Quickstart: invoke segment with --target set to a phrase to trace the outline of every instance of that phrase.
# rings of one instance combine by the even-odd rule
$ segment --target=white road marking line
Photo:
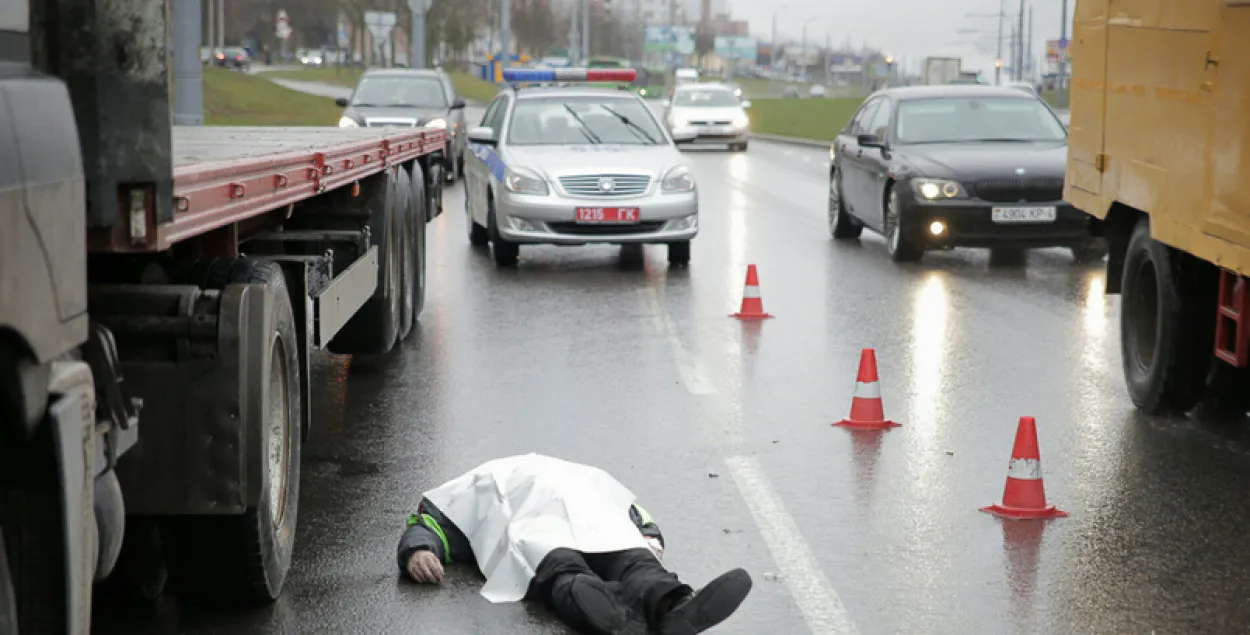
[[[665,336],[673,353],[675,363],[685,386],[692,395],[709,395],[715,392],[714,383],[703,367],[701,361],[690,352],[683,343],[668,312],[662,305],[654,288],[648,287],[642,290],[650,310],[655,329]]]
[[[817,564],[814,554],[803,538],[794,520],[786,510],[759,463],[753,457],[733,456],[725,460],[767,546],[779,568],[785,583],[803,615],[812,635],[858,635],[858,631],[832,586]]]

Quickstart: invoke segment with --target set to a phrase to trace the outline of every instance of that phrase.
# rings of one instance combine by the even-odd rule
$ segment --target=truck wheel
[[[1214,333],[1214,295],[1210,292],[1211,282],[1203,282],[1203,271],[1191,268],[1175,250],[1151,239],[1148,221],[1142,220],[1134,230],[1126,252],[1122,280],[1121,340],[1123,370],[1131,399],[1138,408],[1153,413],[1189,410],[1201,399],[1211,363]],[[1209,278],[1217,280],[1217,276],[1212,272]]]
[[[61,633],[67,630],[66,557],[61,533],[55,529],[62,526],[61,500],[51,425],[42,425],[28,442],[15,433],[12,427],[0,426],[0,536],[3,540],[3,550],[0,555],[4,560],[10,586],[12,615],[6,617],[0,608],[0,627],[7,621],[17,623],[14,630],[0,632],[35,633]],[[0,595],[6,594],[5,583],[0,579]]]
[[[922,258],[924,251],[923,247],[915,244],[908,238],[907,221],[904,217],[898,199],[897,191],[891,186],[887,199],[885,214],[885,221],[887,249],[890,258],[895,262],[917,262]]]
[[[497,267],[504,268],[513,268],[517,266],[519,257],[519,245],[502,238],[498,231],[496,214],[493,202],[488,202],[488,231],[490,236],[492,256]]]
[[[828,223],[831,235],[834,239],[845,240],[858,239],[862,234],[863,226],[857,222],[847,213],[842,203],[840,173],[835,173],[830,179],[828,207]]]
[[[210,288],[235,283],[263,284],[268,287],[274,302],[266,332],[271,334],[265,367],[246,369],[254,379],[253,390],[264,400],[263,409],[266,415],[260,435],[265,468],[259,503],[240,516],[199,516],[168,519],[170,574],[178,584],[194,590],[194,596],[210,598],[224,594],[246,601],[271,601],[280,595],[291,563],[297,518],[300,480],[302,401],[300,387],[300,342],[297,336],[291,302],[281,267],[275,263],[241,258],[213,261],[204,269],[204,279]]]
[[[4,533],[0,532],[0,633],[18,634],[17,608],[13,583],[5,551]]]
[[[428,169],[426,189],[428,195],[427,206],[427,214],[430,221],[443,213],[443,187],[444,183],[443,168],[441,162],[436,161],[431,163]]]
[[[400,241],[399,256],[400,319],[396,342],[402,342],[410,333],[416,318],[416,313],[414,309],[415,295],[416,260],[415,247],[412,233],[414,224],[425,224],[424,218],[413,215],[411,180],[408,171],[402,168],[396,171],[396,194],[394,214],[396,215]]]
[[[374,294],[344,326],[327,347],[333,353],[344,354],[376,355],[390,351],[397,340],[402,316],[401,261],[400,220],[395,212],[397,194],[395,180],[386,172],[377,177],[381,181],[370,184],[367,204],[371,242],[379,249],[378,257],[379,267],[377,288]]]
[[[427,279],[426,273],[427,267],[427,222],[413,222],[408,230],[413,244],[415,269],[412,277],[413,301],[413,317],[414,321],[419,317],[424,307]],[[425,176],[419,162],[413,162],[409,180],[411,188],[409,218],[415,221],[426,218]]]

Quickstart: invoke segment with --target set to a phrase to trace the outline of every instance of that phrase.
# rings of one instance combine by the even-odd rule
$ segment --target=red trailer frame
[[[255,155],[244,158],[196,161],[174,166],[174,222],[159,224],[155,222],[153,194],[148,190],[141,200],[124,200],[132,195],[123,189],[118,194],[120,208],[132,210],[122,225],[106,228],[91,228],[88,237],[88,251],[95,253],[145,253],[165,251],[175,244],[225,226],[273,211],[376,174],[391,166],[410,161],[436,151],[445,151],[446,135],[444,131],[433,129],[412,130],[388,129],[391,133],[378,138],[319,144],[317,148]]]

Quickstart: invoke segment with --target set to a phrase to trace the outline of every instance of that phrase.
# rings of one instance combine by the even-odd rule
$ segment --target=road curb
[[[817,140],[775,135],[771,135],[752,132],[750,138],[776,143],[808,147],[824,148],[827,149],[831,145],[830,141]]]

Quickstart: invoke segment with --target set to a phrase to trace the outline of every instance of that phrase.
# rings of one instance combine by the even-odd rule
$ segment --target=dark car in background
[[[345,107],[338,127],[433,127],[446,129],[448,139],[448,149],[445,159],[445,174],[448,182],[453,182],[463,175],[464,163],[463,158],[467,143],[467,130],[464,117],[465,101],[458,97],[449,76],[441,70],[409,69],[378,69],[367,71],[358,82],[351,97],[336,100],[337,105]]]
[[[250,56],[246,49],[239,47],[227,47],[223,49],[217,50],[213,56],[213,62],[215,66],[236,70],[247,71],[250,66]]]
[[[847,127],[836,138],[832,146],[828,212],[830,231],[835,239],[857,239],[865,226],[886,236],[887,250],[893,261],[918,261],[926,250],[971,247],[1018,249],[1061,246],[1070,248],[1080,262],[1104,256],[1105,244],[1090,237],[1090,218],[1063,200],[1068,131],[1053,111],[1035,96],[1010,88],[950,85],[896,88],[878,92],[866,100]]]

